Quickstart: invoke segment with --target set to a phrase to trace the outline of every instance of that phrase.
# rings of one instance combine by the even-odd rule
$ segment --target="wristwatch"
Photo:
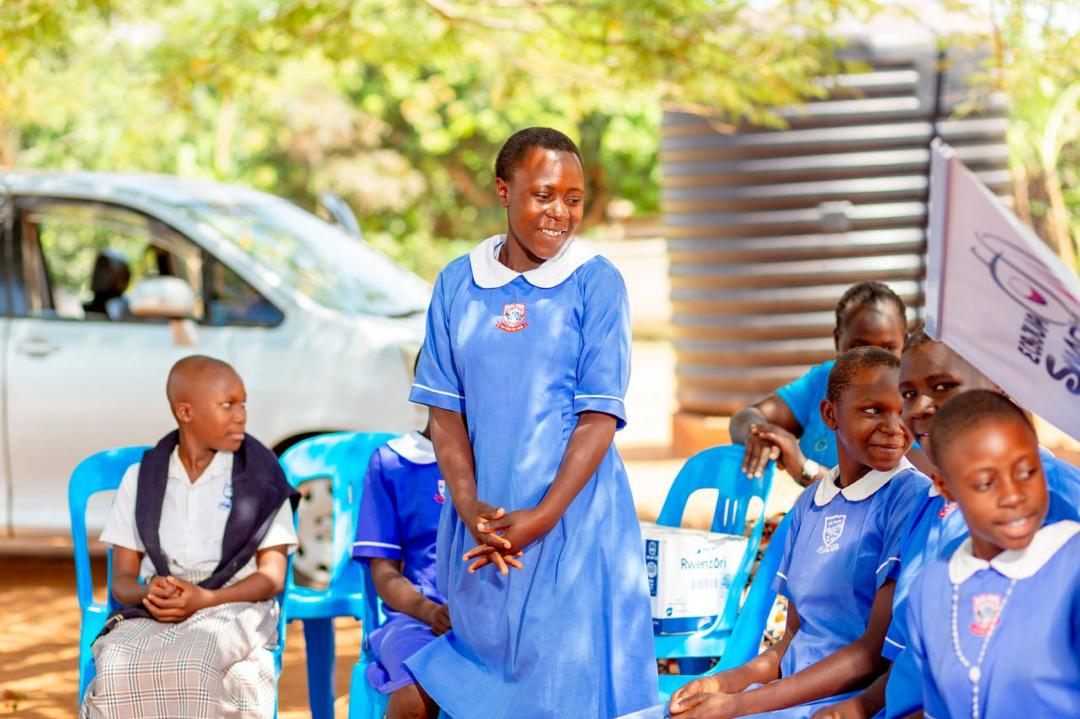
[[[811,480],[816,479],[821,467],[820,464],[813,460],[808,458],[803,462],[801,469],[801,475],[804,479]]]

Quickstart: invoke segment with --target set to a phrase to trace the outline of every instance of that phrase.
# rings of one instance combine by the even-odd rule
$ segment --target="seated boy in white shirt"
[[[274,598],[284,588],[288,554],[298,545],[292,517],[296,498],[272,452],[246,433],[246,395],[242,380],[229,364],[208,357],[194,356],[177,361],[169,375],[166,392],[179,429],[166,436],[124,475],[101,540],[112,546],[111,597],[120,605],[93,646],[97,674],[86,691],[81,717],[273,717],[276,705],[275,676],[271,648],[277,641],[278,608]]]

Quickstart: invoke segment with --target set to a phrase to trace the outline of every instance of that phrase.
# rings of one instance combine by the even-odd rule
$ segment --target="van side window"
[[[146,278],[158,276],[176,276],[190,285],[196,298],[194,319],[202,320],[202,254],[194,243],[154,219],[130,210],[94,203],[45,200],[27,200],[22,208],[20,232],[23,280],[26,290],[27,314],[34,317],[97,321],[156,321],[133,317],[127,306],[128,291]]]
[[[207,324],[215,326],[241,325],[252,326],[275,326],[281,323],[284,317],[281,311],[261,295],[232,270],[214,258],[208,258],[206,264],[206,284],[208,292]]]

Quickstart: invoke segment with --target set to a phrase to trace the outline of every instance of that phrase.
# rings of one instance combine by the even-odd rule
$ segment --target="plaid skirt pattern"
[[[235,602],[200,610],[181,623],[163,623],[148,619],[126,619],[92,645],[97,673],[87,689],[80,713],[81,719],[219,719],[268,719],[274,716],[276,703],[276,680],[271,650],[277,643],[278,604],[272,600],[255,603]]]

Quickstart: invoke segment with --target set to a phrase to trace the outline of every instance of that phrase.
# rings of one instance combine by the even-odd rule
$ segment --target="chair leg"
[[[306,647],[306,659],[308,682],[309,703],[312,719],[334,719],[335,640],[332,619],[304,619],[303,625]]]
[[[80,708],[83,701],[89,684],[96,675],[96,669],[93,658],[88,649],[85,653],[81,653],[80,658],[79,685],[78,699]]]

